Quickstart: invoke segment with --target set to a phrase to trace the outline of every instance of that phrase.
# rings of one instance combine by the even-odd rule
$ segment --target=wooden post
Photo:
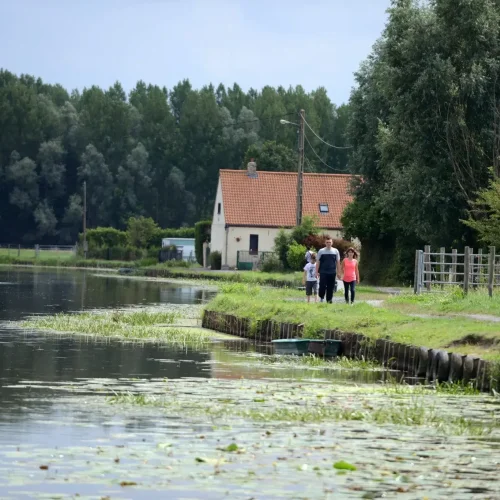
[[[483,260],[483,250],[479,248],[478,252],[477,261],[477,280],[477,284],[480,285],[482,281],[483,273],[483,266],[482,268]]]
[[[423,282],[424,258],[424,252],[421,250],[419,250],[418,263],[418,269],[417,290],[417,294],[420,294]]]
[[[452,249],[452,269],[451,273],[452,283],[456,283],[457,281],[457,274],[456,276],[457,270],[457,249]]]
[[[424,260],[425,264],[424,281],[428,282],[424,284],[429,292],[431,289],[432,274],[431,273],[431,258],[430,254],[431,250],[431,246],[427,244],[424,248]]]
[[[446,249],[442,246],[440,249],[440,270],[439,281],[443,282],[444,281],[445,273],[444,275],[445,269],[445,253]],[[444,289],[444,284],[441,284],[441,289]]]
[[[414,293],[418,295],[419,268],[419,250],[416,250],[415,257],[414,279]]]
[[[471,250],[467,245],[464,250],[464,278],[463,287],[464,293],[468,293],[469,289],[470,277],[470,260]]]
[[[488,292],[490,299],[493,295],[493,292],[495,276],[495,268],[496,250],[495,246],[489,246],[488,265]]]

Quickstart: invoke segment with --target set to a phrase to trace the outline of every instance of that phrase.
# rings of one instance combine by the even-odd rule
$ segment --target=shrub
[[[285,231],[284,229],[280,229],[274,241],[274,251],[277,255],[279,260],[284,268],[288,268],[287,254],[290,245],[293,241],[290,234]]]
[[[87,230],[86,236],[89,248],[96,247],[125,247],[127,244],[127,233],[111,227],[99,227],[97,228]],[[79,234],[79,243],[81,247],[83,244],[83,234]]]
[[[220,252],[216,251],[210,253],[210,265],[212,270],[220,270],[221,268],[222,257]]]
[[[303,269],[305,262],[305,254],[307,250],[305,246],[297,243],[293,242],[290,246],[287,253],[287,260],[289,267],[293,270],[298,271]]]
[[[212,221],[205,220],[207,221],[200,221],[195,224],[195,253],[197,262],[201,265],[203,265],[203,244],[205,241],[210,242],[210,237],[211,227]]]
[[[152,218],[147,218],[142,216],[140,217],[129,217],[127,224],[127,237],[130,245],[139,248],[147,248],[148,245],[155,231],[159,228]]]
[[[282,272],[283,270],[283,265],[282,263],[276,255],[268,255],[270,256],[266,256],[263,260],[261,264],[261,271],[270,273],[273,272]]]
[[[305,238],[311,235],[318,235],[319,230],[316,226],[317,219],[309,216],[304,216],[301,225],[295,227],[292,231],[291,236],[294,241],[298,243],[302,243]]]

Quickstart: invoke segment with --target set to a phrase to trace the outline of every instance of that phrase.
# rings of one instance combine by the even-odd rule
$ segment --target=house
[[[211,251],[221,251],[223,266],[245,268],[237,264],[241,262],[251,263],[256,260],[265,252],[273,251],[275,237],[281,228],[294,228],[296,221],[297,172],[283,172],[255,171],[255,164],[250,163],[248,170],[238,170],[220,169],[211,230]],[[343,211],[351,199],[349,188],[353,175],[337,174],[303,173],[303,216],[318,216],[319,226],[334,238],[342,237],[342,226],[340,220]]]

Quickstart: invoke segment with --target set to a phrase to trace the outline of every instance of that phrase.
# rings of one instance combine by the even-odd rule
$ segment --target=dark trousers
[[[326,298],[327,302],[331,302],[333,296],[334,290],[336,283],[336,275],[332,274],[320,273],[320,277],[319,294],[320,299],[324,299],[326,291]]]
[[[346,303],[349,303],[349,292],[350,290],[351,300],[350,298],[351,303],[353,303],[355,298],[355,287],[356,281],[348,282],[344,281],[344,291],[345,299]]]

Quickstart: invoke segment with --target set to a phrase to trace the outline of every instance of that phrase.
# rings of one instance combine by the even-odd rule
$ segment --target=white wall
[[[222,256],[222,263],[224,266],[225,258],[225,225],[224,208],[222,200],[222,195],[221,180],[219,179],[213,213],[211,231],[211,237],[210,252],[219,251]],[[221,203],[221,214],[218,214],[218,204]]]

